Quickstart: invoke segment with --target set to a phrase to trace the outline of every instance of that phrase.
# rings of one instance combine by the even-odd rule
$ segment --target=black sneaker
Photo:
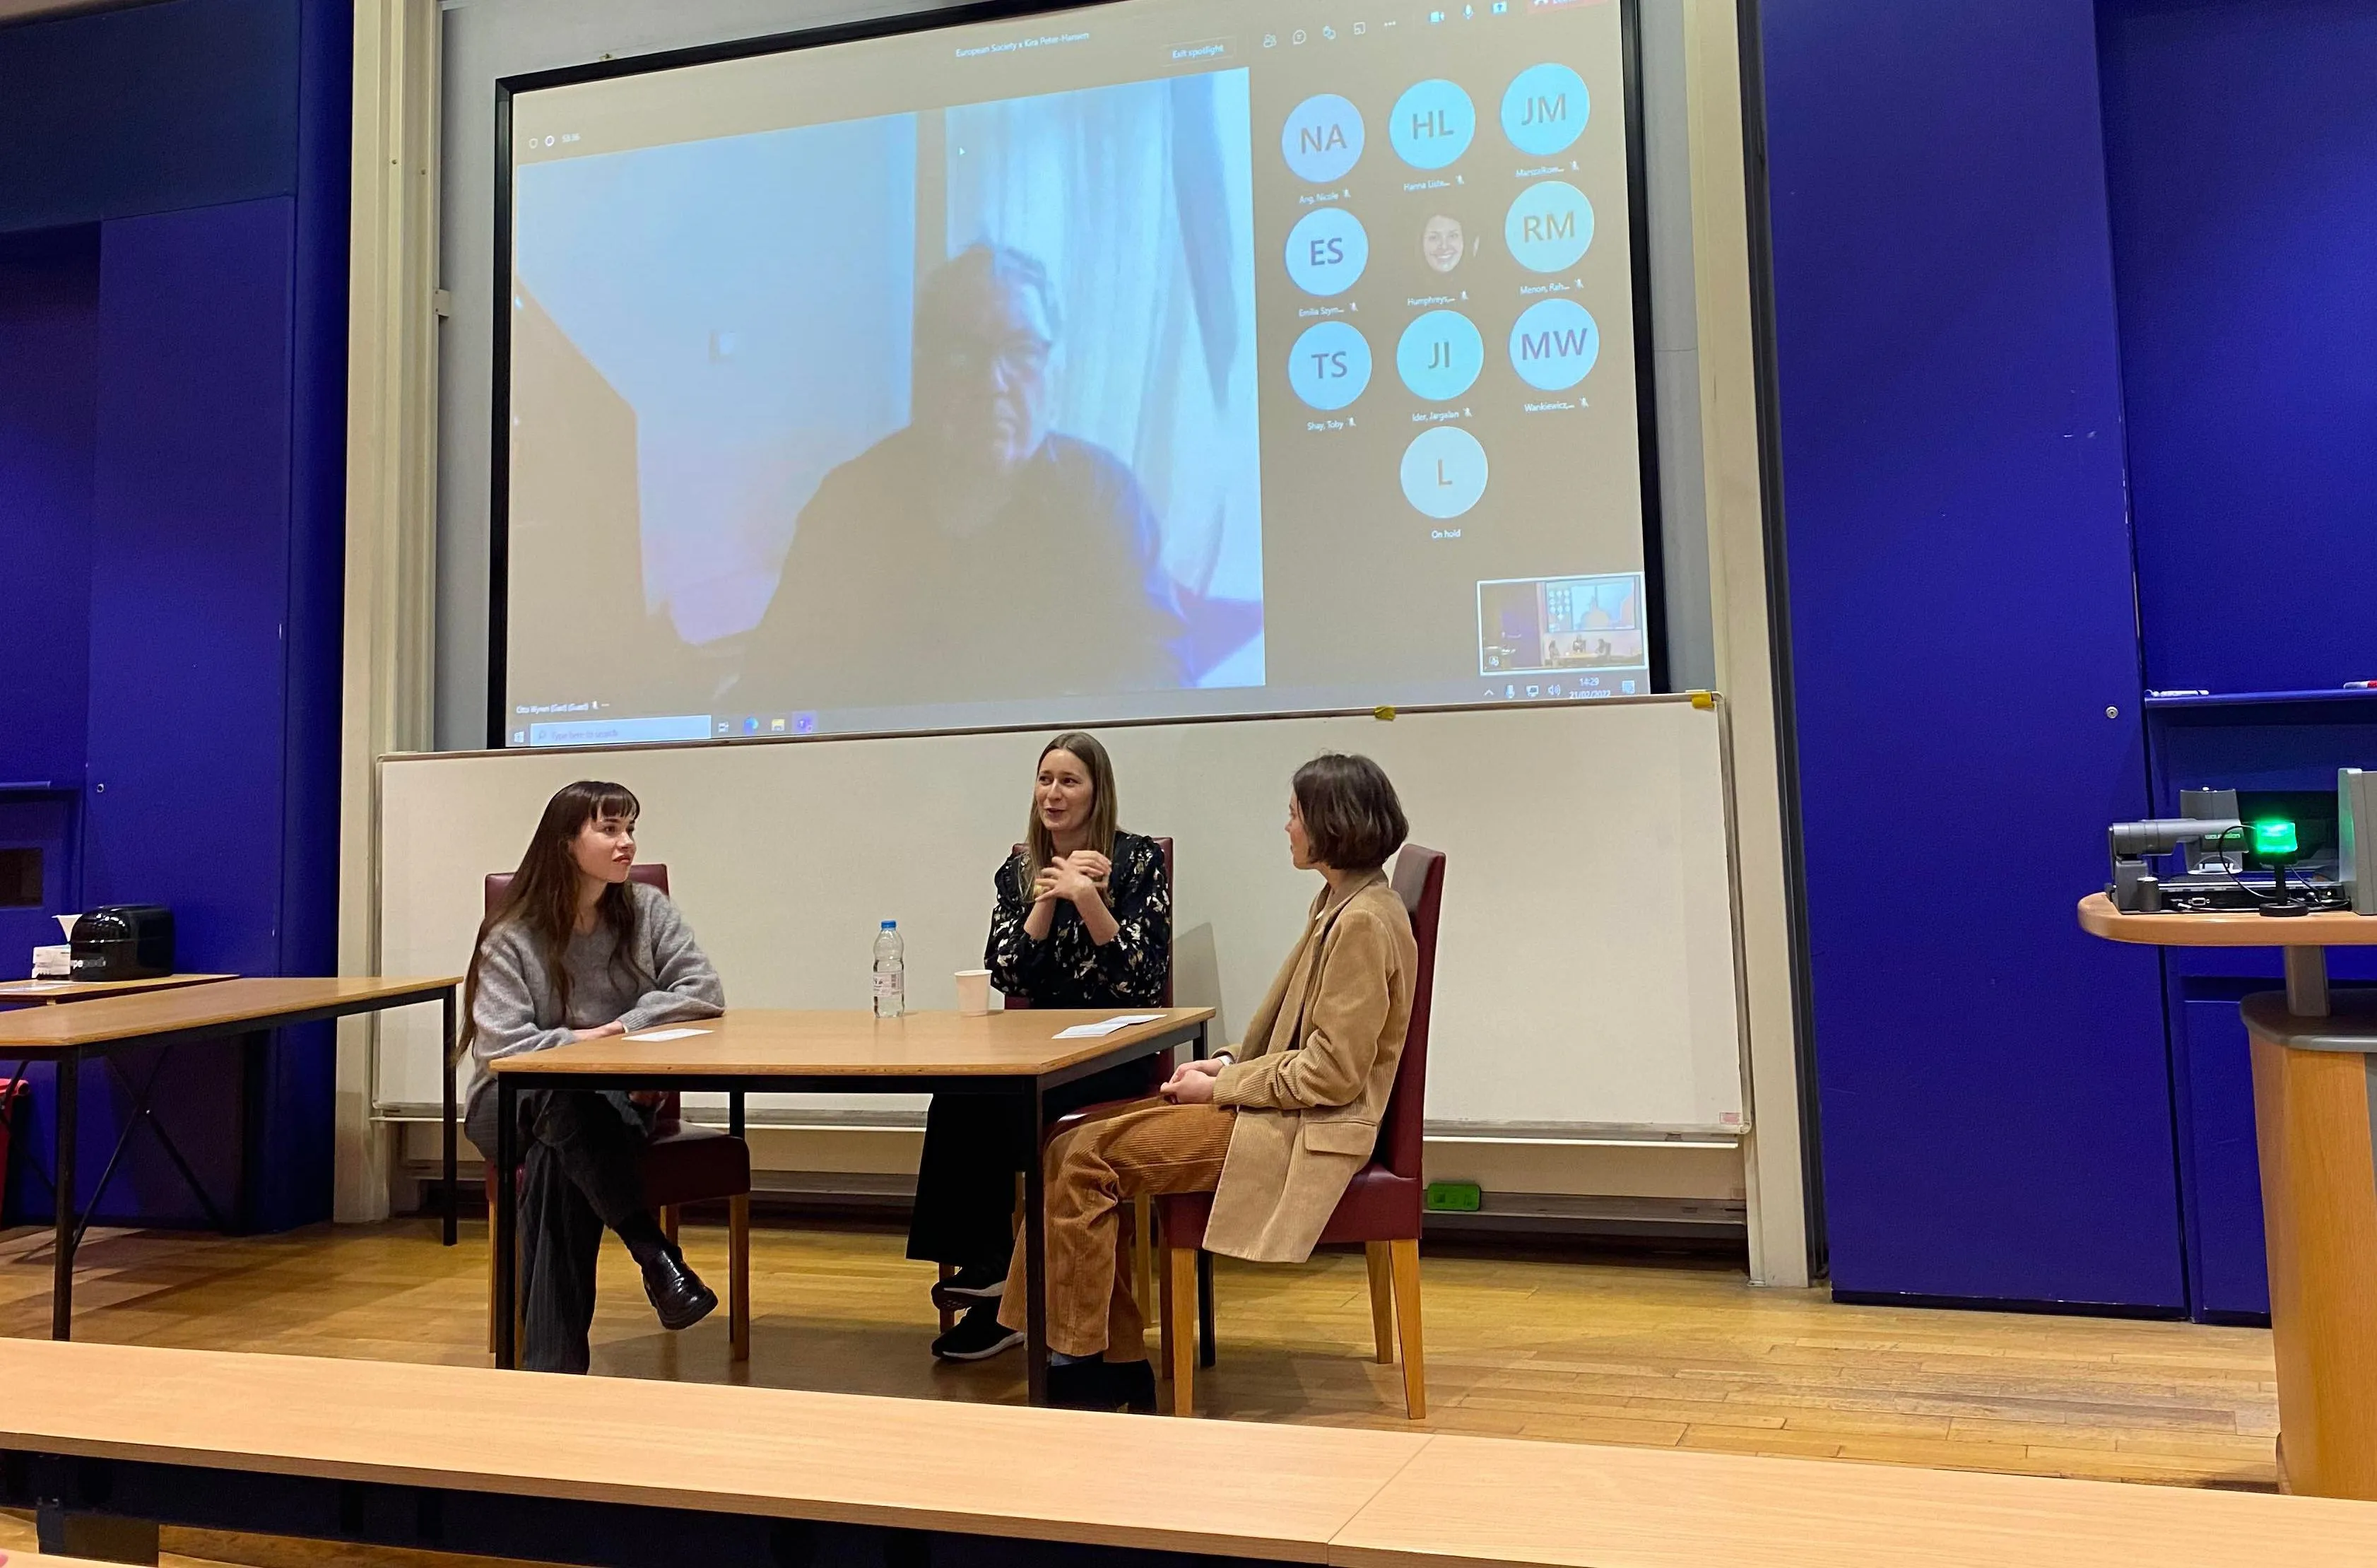
[[[935,1283],[930,1297],[936,1308],[950,1311],[961,1311],[986,1302],[997,1303],[1003,1296],[1007,1272],[1004,1266],[995,1271],[988,1267],[962,1267],[950,1280]]]
[[[933,1341],[932,1353],[940,1359],[964,1362],[986,1359],[1022,1343],[1026,1337],[1023,1330],[1008,1328],[998,1322],[996,1302],[978,1304],[966,1312],[957,1325]]]

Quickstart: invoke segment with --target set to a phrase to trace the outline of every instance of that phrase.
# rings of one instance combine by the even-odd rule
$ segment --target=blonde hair
[[[1041,763],[1053,752],[1063,750],[1080,760],[1087,770],[1093,792],[1087,847],[1111,858],[1118,815],[1114,771],[1108,754],[1095,737],[1084,732],[1065,732],[1049,740],[1038,756]],[[1038,807],[1036,784],[1026,827],[1020,892],[1030,900],[1040,872],[1056,861],[1053,836],[1045,824]]]

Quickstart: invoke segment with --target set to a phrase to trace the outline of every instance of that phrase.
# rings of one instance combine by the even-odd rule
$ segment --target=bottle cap
[[[896,921],[890,919],[885,919],[880,924],[882,930],[892,930],[896,928]]]

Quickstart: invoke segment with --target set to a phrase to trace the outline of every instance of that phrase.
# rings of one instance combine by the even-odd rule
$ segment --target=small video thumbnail
[[[1643,667],[1647,663],[1642,604],[1643,581],[1640,573],[1487,581],[1477,583],[1480,674],[1487,676]]]

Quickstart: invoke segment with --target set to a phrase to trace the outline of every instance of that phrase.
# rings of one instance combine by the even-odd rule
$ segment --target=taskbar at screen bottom
[[[576,712],[565,719],[516,715],[506,737],[510,748],[638,746],[683,742],[955,732],[1036,727],[1084,727],[1100,724],[1250,719],[1390,707],[1586,700],[1645,695],[1654,691],[1645,665],[1588,671],[1540,670],[1405,685],[1388,694],[1372,686],[1317,687],[1286,691],[1267,688],[1153,694],[1118,694],[948,706],[629,716],[599,702],[567,705]]]

